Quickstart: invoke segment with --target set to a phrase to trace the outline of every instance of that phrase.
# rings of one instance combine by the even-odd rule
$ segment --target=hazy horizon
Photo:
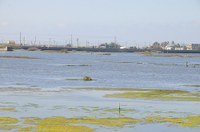
[[[85,44],[87,40],[91,44],[95,44],[113,41],[115,36],[117,38],[117,42],[124,44],[128,46],[133,45],[140,44],[139,46],[146,45],[155,41],[174,41],[180,43],[200,43],[200,36],[199,38],[200,30],[200,0],[155,0],[151,1],[147,0],[100,0],[59,0],[55,1],[43,0],[42,1],[36,0],[20,0],[16,1],[12,0],[0,0],[0,41],[12,40],[13,39],[19,41],[19,33],[22,32],[22,37],[26,37],[26,41],[29,42],[37,36],[37,40],[42,42],[55,41],[58,43],[56,44],[69,42],[72,34],[74,43],[76,43],[76,39],[78,38],[81,44]]]

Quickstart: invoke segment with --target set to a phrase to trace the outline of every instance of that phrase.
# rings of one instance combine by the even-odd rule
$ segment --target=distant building
[[[8,44],[15,44],[15,41],[14,40],[10,40],[9,39]]]
[[[167,50],[175,50],[175,46],[172,44],[167,45],[164,49]]]
[[[185,48],[183,47],[176,47],[175,50],[185,50]]]
[[[125,47],[121,46],[120,49],[127,49],[127,47]]]
[[[200,50],[200,44],[190,44],[186,46],[187,48],[187,50]]]

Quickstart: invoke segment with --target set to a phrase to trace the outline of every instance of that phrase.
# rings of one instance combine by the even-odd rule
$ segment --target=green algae
[[[107,92],[105,91],[116,92],[121,92],[119,93],[107,94],[103,97],[114,98],[119,98],[132,99],[149,100],[169,101],[200,101],[200,92],[193,92],[181,90],[164,90],[156,89],[138,88],[76,88],[72,90],[79,90],[96,91],[100,91]]]
[[[19,122],[16,118],[6,117],[0,117],[0,130],[12,130],[16,128],[17,128],[18,125],[16,124]]]
[[[19,122],[16,118],[6,117],[0,117],[0,124],[15,124]]]
[[[155,100],[172,101],[200,101],[200,92],[192,92],[177,90],[147,90],[145,91],[134,91],[121,93],[109,94],[105,95],[105,97],[114,98],[119,98],[136,99],[140,99],[151,100]]]
[[[95,131],[91,128],[84,126],[52,126],[40,125],[38,126],[37,126],[35,131],[40,132],[92,132]]]
[[[34,131],[39,132],[83,132],[81,131],[88,132],[93,132],[93,129],[85,126],[78,126],[64,125],[50,124],[52,125],[37,124],[39,125],[25,127],[23,128],[18,129],[17,132],[30,132]]]
[[[140,122],[140,120],[132,118],[100,118],[94,118],[88,117],[74,118],[56,117],[51,117],[42,119],[36,118],[26,118],[24,123],[34,125],[32,124],[41,125],[61,125],[78,124],[91,124],[100,126],[115,127],[121,127],[130,124],[135,124]]]
[[[29,117],[21,118],[21,120],[20,121],[15,118],[7,117],[0,117],[0,130],[10,130],[19,129],[16,131],[21,132],[32,132],[30,131],[47,132],[51,131],[60,132],[67,132],[71,131],[82,132],[82,131],[87,132],[92,132],[95,130],[92,128],[86,126],[90,125],[94,125],[100,127],[111,127],[109,128],[123,127],[138,124],[140,123],[145,124],[165,124],[169,126],[178,126],[182,127],[199,128],[200,126],[200,115],[194,115],[196,116],[176,117],[172,117],[152,116],[148,116],[140,119],[124,117],[116,118],[104,118],[84,117],[75,118],[55,117],[39,118],[33,117]],[[22,124],[17,124],[20,122]]]
[[[200,127],[200,115],[198,115],[196,116],[180,117],[172,118],[174,117],[169,117],[153,116],[149,116],[144,118],[143,121],[148,124],[153,123],[172,123],[169,125],[175,125],[183,127],[188,127],[195,128]]]
[[[1,107],[0,110],[1,111],[7,111],[12,112],[16,112],[16,109],[14,108]]]
[[[27,127],[26,127],[18,129],[17,132],[32,132],[33,129],[34,131],[35,127],[31,126]]]

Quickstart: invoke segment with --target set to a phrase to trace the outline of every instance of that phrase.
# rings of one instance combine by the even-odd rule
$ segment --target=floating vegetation
[[[0,111],[7,111],[12,112],[16,112],[16,109],[14,108],[10,108],[2,107],[1,106]]]
[[[37,126],[35,131],[40,132],[93,132],[93,129],[85,126],[52,126],[44,125],[40,125],[38,126]]]
[[[38,59],[38,58],[27,56],[0,56],[0,58],[10,58],[23,59]]]
[[[89,76],[84,76],[83,79],[85,81],[92,81],[92,78]]]
[[[6,117],[0,117],[0,130],[11,130],[16,128],[17,127],[17,123],[19,122],[16,118]]]
[[[169,126],[177,126],[195,128],[199,128],[200,126],[200,115],[193,116],[179,117],[169,117],[155,116],[151,115],[153,116],[148,116],[140,119],[123,117],[117,118],[101,118],[83,117],[75,118],[55,117],[42,118],[30,117],[22,118],[20,121],[15,118],[7,117],[0,117],[0,130],[11,130],[16,129],[18,128],[17,132],[23,132],[36,131],[41,132],[39,131],[46,132],[52,131],[55,132],[61,132],[59,131],[66,132],[73,131],[80,132],[84,131],[85,132],[92,132],[95,130],[92,128],[86,126],[90,125],[94,125],[100,127],[123,127],[133,125],[140,123],[145,124],[150,124],[154,123],[158,124],[163,123]]]
[[[32,126],[35,122],[35,125],[59,125],[76,124],[91,124],[100,126],[115,127],[120,127],[125,126],[129,124],[135,124],[140,122],[140,120],[133,118],[101,118],[94,118],[88,117],[74,118],[56,117],[50,117],[48,118],[41,119],[35,118],[26,118],[25,121],[26,124],[31,124]]]
[[[154,116],[150,116],[146,117],[143,119],[145,123],[149,124],[150,123],[172,123],[169,125],[175,125],[185,127],[190,127],[194,128],[196,127],[200,127],[200,115],[198,115],[196,116],[180,117],[172,118],[174,117],[168,117]]]
[[[200,101],[200,92],[192,92],[180,90],[166,90],[152,89],[148,89],[130,88],[81,88],[78,90],[88,90],[105,91],[120,91],[125,93],[121,93],[109,94],[105,95],[105,97],[116,98],[120,98],[137,99],[145,99],[150,100],[148,99],[155,100],[160,100],[177,101]]]
[[[105,95],[105,97],[114,98],[119,98],[136,99],[141,99],[152,100],[156,100],[173,101],[200,101],[200,92],[193,92],[177,90],[146,90],[144,91],[133,91],[121,93],[109,94]]]
[[[28,126],[30,127],[21,128],[16,131],[19,132],[32,132],[33,128],[34,129],[36,128],[32,126]]]

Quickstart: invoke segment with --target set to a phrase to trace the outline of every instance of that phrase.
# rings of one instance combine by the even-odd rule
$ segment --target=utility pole
[[[115,35],[114,39],[114,43],[117,44],[117,39]]]
[[[49,45],[51,45],[51,38],[49,38]]]
[[[70,41],[71,45],[73,45],[73,37],[71,33],[71,43]]]
[[[26,40],[24,35],[23,40],[23,45],[25,45],[26,41],[25,43]]]
[[[37,39],[35,35],[34,44],[35,46],[36,44]]]
[[[77,49],[79,46],[79,38],[77,38]]]
[[[22,44],[21,39],[21,31],[20,34],[20,46]]]

